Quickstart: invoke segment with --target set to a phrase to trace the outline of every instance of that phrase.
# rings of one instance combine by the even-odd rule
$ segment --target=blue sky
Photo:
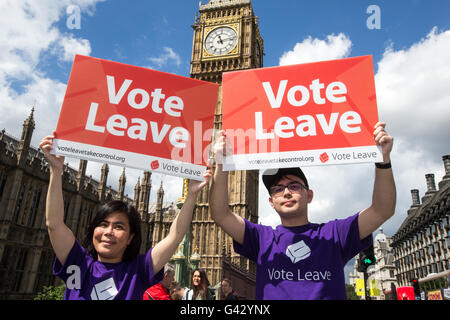
[[[278,65],[280,56],[307,37],[322,39],[331,34],[344,33],[353,41],[351,56],[372,54],[375,62],[380,59],[386,47],[393,44],[396,49],[410,46],[426,35],[435,26],[446,30],[450,24],[450,2],[443,0],[421,1],[417,0],[411,1],[404,0],[396,1],[333,1],[329,0],[307,1],[284,0],[276,1],[254,0],[253,5],[256,14],[260,19],[260,29],[265,42],[265,67]],[[199,1],[177,0],[160,1],[155,5],[154,1],[133,1],[113,0],[96,3],[93,15],[81,11],[81,29],[68,29],[63,15],[56,25],[60,30],[71,33],[78,38],[89,39],[92,56],[142,66],[152,65],[148,59],[158,57],[163,53],[163,47],[171,48],[180,58],[181,64],[177,65],[171,60],[158,68],[188,77],[192,43],[192,26]],[[381,11],[381,30],[369,30],[365,23],[371,14],[365,12],[372,3],[378,5]],[[67,81],[71,64],[67,63],[50,72],[63,81]],[[43,65],[42,67],[54,69],[54,65]]]
[[[260,28],[265,48],[264,67],[373,54],[378,105],[380,118],[388,123],[387,130],[396,138],[392,158],[398,196],[396,215],[383,225],[385,234],[392,236],[401,224],[411,203],[410,189],[418,188],[421,196],[426,192],[425,173],[435,173],[436,186],[445,174],[441,157],[449,152],[450,129],[448,125],[450,97],[450,0],[344,1],[320,0],[313,1],[294,0],[252,0],[254,10],[260,21]],[[74,55],[78,53],[139,66],[147,67],[189,77],[193,31],[191,27],[198,9],[198,0],[172,0],[158,1],[136,0],[10,0],[0,2],[0,115],[0,128],[15,136],[20,136],[23,122],[36,100],[36,128],[32,143],[36,147],[41,138],[55,128],[70,72]],[[373,182],[373,165],[346,165],[305,169],[315,193],[315,198],[310,206],[310,221],[317,222],[346,217],[370,205]],[[166,201],[176,201],[182,191],[181,179],[154,174],[151,201],[155,199],[156,186],[164,179]],[[279,217],[267,206],[267,194],[260,188],[260,217],[262,224],[279,225]],[[379,29],[368,29],[366,22],[372,13],[365,12],[370,5],[377,5],[380,10],[381,24]],[[67,22],[71,15],[66,10],[72,5],[80,10],[81,23],[79,29],[68,29]],[[132,196],[134,185],[142,172],[127,169],[127,192]],[[116,188],[121,169],[112,167],[110,173],[108,183]],[[100,165],[90,162],[87,172],[97,179]],[[72,167],[78,168],[78,159],[67,159]]]

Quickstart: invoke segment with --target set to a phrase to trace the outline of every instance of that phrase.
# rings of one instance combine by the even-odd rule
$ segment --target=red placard
[[[372,56],[359,57],[305,64],[231,72],[223,74],[223,128],[232,144],[233,155],[225,158],[224,170],[243,169],[253,169],[350,163],[373,162],[382,161],[382,156],[374,141],[373,132],[378,119]]]
[[[218,90],[218,85],[211,83],[134,66],[85,56],[77,55],[74,62],[57,126],[54,153],[73,157],[131,167],[194,179],[201,180],[208,156]]]

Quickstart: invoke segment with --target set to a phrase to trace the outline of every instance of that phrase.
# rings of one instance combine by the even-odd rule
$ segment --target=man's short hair
[[[172,290],[180,290],[182,288],[180,284],[176,281],[174,281],[171,283],[170,290],[172,293]]]
[[[164,267],[164,274],[167,274],[169,276],[175,273],[175,269],[173,265],[169,263],[166,263]]]
[[[293,167],[295,168],[285,168],[273,169],[269,169],[263,172],[262,179],[265,186],[269,192],[270,194],[270,188],[280,180],[281,180],[283,176],[288,175],[293,175],[298,177],[301,178],[308,190],[309,188],[308,182],[306,178],[306,177],[301,169],[297,167]]]
[[[232,283],[230,279],[226,278],[225,278],[221,281],[224,282],[228,283],[228,284],[231,288],[232,284]]]

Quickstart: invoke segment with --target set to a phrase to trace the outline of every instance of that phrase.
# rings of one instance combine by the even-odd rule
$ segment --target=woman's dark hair
[[[116,212],[124,213],[128,218],[130,229],[130,235],[134,234],[132,241],[127,247],[123,254],[122,261],[128,261],[134,259],[139,254],[141,242],[141,220],[139,214],[133,206],[119,200],[113,200],[103,205],[99,210],[89,226],[82,245],[87,249],[94,259],[97,259],[97,253],[94,247],[92,238],[93,238],[94,229],[103,221],[104,221],[109,214]]]
[[[208,288],[210,284],[205,271],[203,269],[197,268],[196,268],[192,274],[193,276],[197,270],[200,274],[200,282],[199,286],[197,286],[193,285],[193,296],[192,298],[194,301],[199,294],[204,300],[209,300],[210,298],[210,293]]]

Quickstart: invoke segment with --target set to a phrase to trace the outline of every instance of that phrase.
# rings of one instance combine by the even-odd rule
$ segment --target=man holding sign
[[[307,179],[300,168],[284,168],[277,170],[267,170],[262,178],[270,196],[268,201],[280,217],[282,223],[275,230],[271,227],[254,224],[228,210],[228,175],[219,159],[214,174],[210,197],[211,217],[234,241],[234,250],[257,263],[256,286],[256,299],[306,299],[346,299],[344,269],[345,264],[359,252],[370,245],[372,241],[371,234],[395,213],[396,191],[390,161],[390,154],[394,139],[386,133],[384,123],[378,123],[375,128],[374,135],[376,143],[382,147],[384,163],[377,163],[372,203],[369,207],[346,219],[333,221],[323,224],[310,223],[308,216],[308,205],[313,199],[313,192],[309,187]],[[227,141],[223,131],[214,148],[216,155],[221,157]]]
[[[385,130],[386,123],[376,121],[376,110],[364,116],[364,108],[375,98],[369,84],[357,83],[356,87],[369,89],[352,96],[355,85],[348,72],[340,70],[339,76],[347,80],[339,81],[328,71],[323,74],[327,81],[310,81],[310,93],[306,93],[306,87],[298,85],[283,99],[283,94],[290,79],[288,70],[282,67],[279,73],[268,70],[272,74],[272,78],[265,77],[263,68],[249,83],[249,87],[261,85],[271,109],[268,113],[260,104],[260,111],[255,112],[256,108],[248,108],[245,112],[254,113],[256,130],[248,134],[250,146],[252,137],[258,139],[275,139],[278,135],[280,151],[275,158],[291,157],[296,150],[305,150],[315,158],[312,164],[331,164],[333,155],[357,152],[351,149],[351,145],[368,149],[359,153],[364,153],[368,158],[351,160],[355,162],[376,162],[375,181],[371,206],[345,219],[320,224],[310,223],[308,215],[308,205],[313,199],[314,195],[301,168],[286,165],[287,162],[279,162],[280,169],[267,169],[263,175],[263,181],[269,193],[269,202],[280,217],[282,223],[275,228],[253,223],[231,212],[228,205],[228,175],[225,170],[236,165],[243,169],[255,169],[254,165],[259,163],[259,168],[270,167],[264,155],[254,162],[247,161],[262,151],[260,145],[252,151],[248,148],[239,150],[239,145],[234,144],[232,132],[226,119],[236,117],[248,119],[237,113],[229,112],[225,102],[227,82],[224,82],[224,130],[220,134],[214,147],[217,165],[214,173],[210,197],[211,216],[221,228],[233,238],[235,251],[245,256],[257,264],[256,281],[256,299],[346,299],[344,269],[345,264],[359,252],[370,245],[372,241],[371,233],[391,217],[395,212],[396,192],[390,161],[393,139]],[[285,109],[296,104],[300,107],[306,106],[309,98],[312,104],[297,119],[299,124],[295,128],[292,115]],[[273,122],[266,122],[266,129],[272,125],[271,130],[258,130],[264,115],[271,115]],[[280,81],[277,89],[268,85],[276,77],[287,77],[285,82]],[[312,73],[305,76],[316,77],[315,72],[325,65],[305,66]],[[259,100],[246,96],[248,106]],[[328,140],[325,136],[332,136],[336,131],[339,138]],[[350,68],[359,68],[357,61],[353,60]],[[367,133],[370,129],[372,143],[367,141]],[[275,120],[273,109],[282,115]],[[329,103],[324,102],[323,88]],[[297,159],[304,159],[304,155],[297,155]],[[289,143],[292,138],[297,144]],[[312,110],[322,105],[318,111]],[[230,157],[235,162],[230,165]],[[341,106],[344,101],[351,102]],[[320,133],[317,124],[322,128]]]

